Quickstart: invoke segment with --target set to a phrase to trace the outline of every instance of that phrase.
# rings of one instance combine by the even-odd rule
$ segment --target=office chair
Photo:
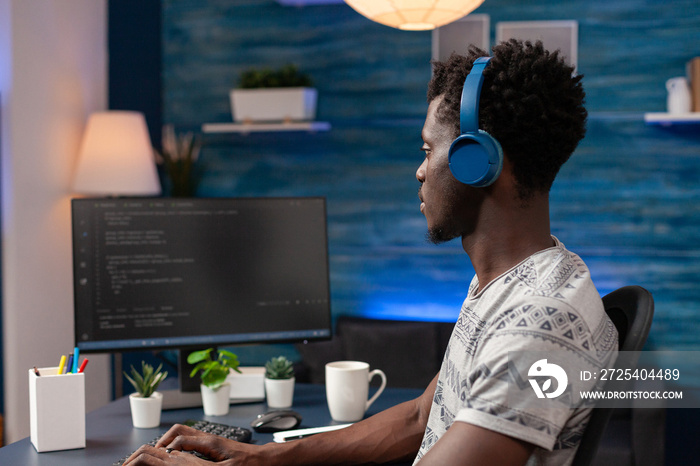
[[[603,303],[606,312],[616,327],[619,335],[619,351],[631,352],[636,351],[641,351],[647,339],[653,318],[654,304],[651,293],[639,286],[627,286],[618,289],[603,297]],[[586,466],[592,463],[605,430],[614,408],[594,408],[593,412],[583,435],[580,445],[573,462],[571,466]],[[619,356],[614,367],[635,368],[637,361],[627,358],[622,365]]]

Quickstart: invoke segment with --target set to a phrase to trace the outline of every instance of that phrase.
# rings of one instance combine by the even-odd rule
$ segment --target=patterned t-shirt
[[[527,465],[568,465],[572,461],[591,411],[579,398],[578,389],[592,389],[595,382],[578,382],[576,391],[570,387],[555,399],[538,399],[528,375],[514,369],[518,356],[534,354],[555,355],[559,364],[575,375],[584,370],[598,371],[603,367],[612,367],[617,354],[617,331],[605,313],[601,299],[590,278],[590,274],[584,262],[554,238],[555,246],[534,254],[493,281],[477,294],[478,280],[474,278],[454,329],[442,364],[426,430],[416,461],[420,460],[455,421],[466,422],[528,442],[537,446]],[[541,394],[554,385],[542,384]]]

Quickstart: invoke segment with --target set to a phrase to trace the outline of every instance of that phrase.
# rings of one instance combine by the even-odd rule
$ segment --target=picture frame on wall
[[[437,60],[444,61],[454,52],[465,54],[470,44],[472,44],[486,51],[490,51],[490,16],[486,14],[472,14],[451,23],[432,30],[432,59]]]
[[[532,42],[541,40],[545,48],[551,51],[560,50],[560,54],[569,65],[574,67],[576,73],[578,54],[578,21],[572,20],[553,20],[550,21],[499,22],[496,26],[496,43],[513,38],[525,41],[528,40]]]

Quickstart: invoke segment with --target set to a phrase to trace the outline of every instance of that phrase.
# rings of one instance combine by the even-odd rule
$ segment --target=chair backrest
[[[636,351],[641,351],[647,339],[653,318],[654,304],[651,293],[639,286],[627,286],[618,289],[603,297],[603,303],[606,312],[616,327],[619,335],[619,350],[627,352]],[[586,466],[590,464],[595,456],[606,426],[612,414],[612,408],[594,408],[575,457],[572,466]],[[619,356],[614,367],[633,369],[637,361],[624,358],[624,364]]]
[[[654,303],[651,293],[639,286],[627,286],[616,290],[603,297],[603,301],[606,312],[617,328],[619,335],[619,351],[641,351],[647,339],[652,322],[654,310]]]

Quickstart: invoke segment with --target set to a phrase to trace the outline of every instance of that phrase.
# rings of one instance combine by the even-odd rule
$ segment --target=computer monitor
[[[207,348],[228,345],[275,342],[292,342],[331,338],[329,273],[325,198],[303,198],[85,198],[72,200],[75,344],[82,352],[118,352],[132,350]],[[181,386],[190,377],[180,373]]]

